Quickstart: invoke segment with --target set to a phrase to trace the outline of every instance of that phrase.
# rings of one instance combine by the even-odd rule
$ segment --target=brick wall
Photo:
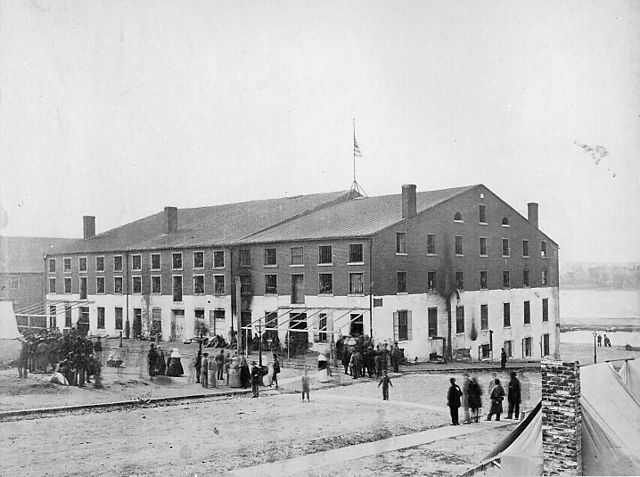
[[[544,468],[544,475],[582,475],[582,451],[581,447],[582,433],[582,417],[580,403],[580,375],[578,362],[571,363],[549,360],[543,360],[541,364],[542,370],[542,429]]]

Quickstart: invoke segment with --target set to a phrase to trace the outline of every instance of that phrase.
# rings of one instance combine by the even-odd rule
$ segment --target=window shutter
[[[398,316],[398,312],[393,312],[393,331],[394,341],[398,341],[399,329]]]
[[[412,340],[412,311],[407,311],[407,338],[408,340]]]

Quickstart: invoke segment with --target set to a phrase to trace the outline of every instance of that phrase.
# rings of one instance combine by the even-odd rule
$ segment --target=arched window
[[[507,217],[503,217],[502,222],[502,226],[508,227],[509,225],[509,221]]]
[[[461,213],[460,212],[456,212],[454,216],[454,221],[461,222],[463,221],[463,218]]]

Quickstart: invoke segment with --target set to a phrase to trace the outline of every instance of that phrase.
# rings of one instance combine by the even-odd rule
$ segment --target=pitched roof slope
[[[245,237],[298,216],[347,199],[347,191],[303,195],[283,198],[251,201],[196,208],[178,209],[178,230],[174,233],[166,234],[164,228],[164,211],[107,231],[87,239],[80,239],[67,246],[56,249],[53,253],[76,253],[158,249],[224,245],[235,243]]]
[[[0,236],[0,273],[44,273],[44,268],[43,255],[56,248],[71,243],[75,243],[78,239],[60,238],[36,237],[30,237],[20,236],[14,237]]]
[[[372,235],[402,220],[402,194],[397,194],[363,198],[340,203],[328,208],[322,209],[255,234],[241,241],[243,243],[254,243],[307,240],[341,237],[358,237]],[[419,213],[477,186],[472,185],[462,187],[429,191],[424,191],[416,193],[416,208]]]

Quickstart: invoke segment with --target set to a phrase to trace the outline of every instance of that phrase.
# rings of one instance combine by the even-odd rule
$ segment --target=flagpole
[[[353,118],[353,137],[354,141],[353,154],[353,176],[354,184],[356,181],[356,155],[355,146],[356,142],[355,127],[355,118]]]

